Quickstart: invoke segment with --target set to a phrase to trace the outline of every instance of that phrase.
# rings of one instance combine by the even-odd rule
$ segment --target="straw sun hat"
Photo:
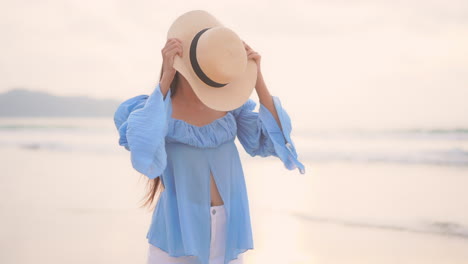
[[[224,26],[211,14],[202,10],[195,10],[183,14],[176,19],[170,27],[167,34],[167,38],[177,38],[181,40],[183,49],[182,56],[175,55],[173,68],[184,76],[197,96],[206,106],[219,111],[229,111],[239,107],[248,100],[255,86],[257,75],[257,65],[253,59],[247,59],[247,54],[243,43],[239,36],[232,30]]]

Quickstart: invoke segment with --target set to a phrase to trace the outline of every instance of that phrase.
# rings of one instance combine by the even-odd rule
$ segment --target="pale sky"
[[[273,95],[278,96],[292,118],[293,127],[308,128],[337,127],[468,127],[468,0],[424,1],[383,1],[234,1],[230,3],[219,1],[151,1],[147,0],[133,1],[73,1],[67,0],[33,1],[17,0],[0,3],[1,54],[0,67],[0,92],[19,87],[62,95],[85,95],[97,98],[111,98],[122,100],[140,94],[148,94],[153,90],[161,67],[161,49],[165,43],[167,30],[176,16],[193,9],[204,9],[212,13],[225,25],[235,30],[251,47],[262,55],[262,68],[268,88]],[[259,102],[254,90],[251,97]]]

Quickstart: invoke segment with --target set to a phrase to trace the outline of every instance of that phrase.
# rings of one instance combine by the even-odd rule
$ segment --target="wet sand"
[[[254,238],[254,250],[246,251],[246,264],[261,263],[370,263],[468,263],[468,210],[468,195],[464,189],[468,184],[468,174],[466,169],[438,166],[332,163],[310,164],[305,160],[306,174],[286,170],[277,158],[252,158],[241,152],[249,196]],[[2,224],[0,228],[0,263],[145,263],[147,244],[145,237],[152,212],[137,208],[145,186],[145,179],[131,168],[128,153],[120,151],[106,155],[84,151],[65,152],[59,151],[22,149],[15,147],[0,148],[1,165],[0,190]]]

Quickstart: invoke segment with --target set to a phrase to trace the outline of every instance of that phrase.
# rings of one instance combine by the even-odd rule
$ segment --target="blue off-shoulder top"
[[[251,98],[238,108],[230,111],[224,116],[204,126],[196,126],[172,117],[171,90],[164,97],[159,84],[150,95],[140,95],[127,99],[119,105],[114,114],[114,120],[119,136],[119,145],[130,151],[131,163],[134,169],[152,179],[160,176],[164,187],[153,213],[150,226],[146,236],[148,242],[175,257],[182,256],[195,256],[200,264],[209,264],[211,235],[210,216],[211,199],[210,190],[210,171],[213,176],[226,210],[226,232],[224,264],[237,258],[239,254],[253,248],[253,243],[248,200],[245,181],[239,153],[234,142],[236,136],[246,152],[252,156],[277,156],[288,170],[298,169],[300,173],[305,174],[304,165],[299,161],[295,146],[290,136],[292,128],[290,117],[282,107],[278,97],[273,96],[273,102],[281,123],[282,130],[273,115],[264,105],[260,104],[259,112],[253,112],[256,104]]]

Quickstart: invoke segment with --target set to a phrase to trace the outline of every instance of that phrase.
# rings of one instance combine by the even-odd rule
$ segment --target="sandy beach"
[[[468,184],[468,169],[464,167],[425,165],[402,165],[386,163],[312,162],[304,159],[306,174],[286,170],[278,158],[250,157],[240,148],[249,196],[254,238],[254,250],[246,252],[245,263],[315,263],[319,264],[358,263],[442,263],[468,263],[468,210],[468,195],[464,189]],[[115,137],[110,130],[104,133],[63,133],[61,142],[68,142],[72,151],[61,148],[30,148],[20,142],[35,140],[32,132],[29,138],[4,132],[0,151],[2,175],[0,179],[1,218],[0,233],[0,263],[145,263],[147,244],[145,237],[152,212],[137,208],[145,186],[145,180],[130,166],[129,153],[115,145]],[[95,142],[101,142],[100,147],[91,148]],[[58,135],[50,135],[47,141]]]

